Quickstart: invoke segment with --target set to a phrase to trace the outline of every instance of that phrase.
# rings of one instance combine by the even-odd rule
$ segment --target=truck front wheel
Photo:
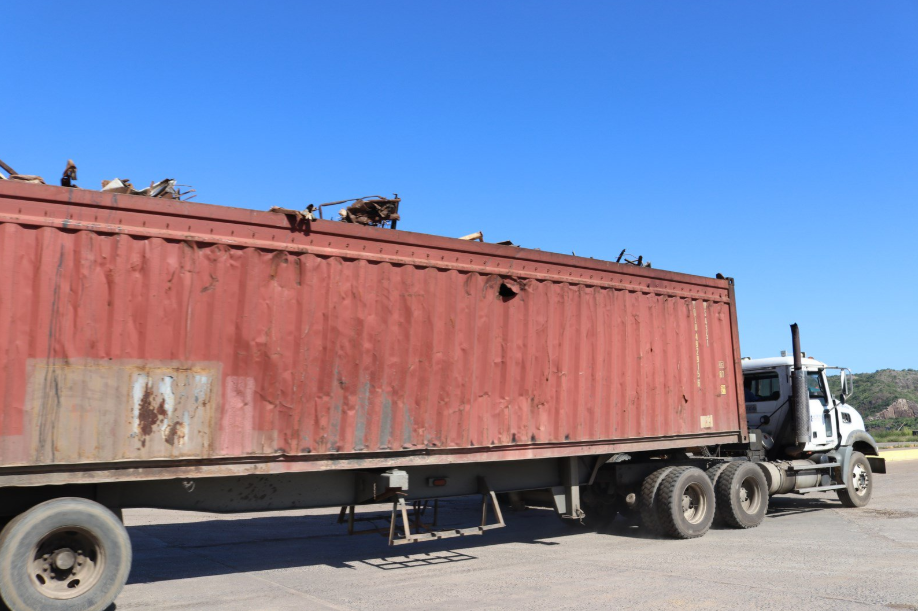
[[[58,498],[37,505],[10,521],[0,534],[0,595],[11,611],[102,611],[110,606],[125,584],[130,569],[132,552],[128,534],[122,523],[110,510],[95,502],[79,498]]]
[[[873,480],[871,467],[865,456],[859,452],[853,452],[851,458],[846,481],[846,488],[837,490],[838,497],[843,506],[855,508],[866,506],[871,498]]]

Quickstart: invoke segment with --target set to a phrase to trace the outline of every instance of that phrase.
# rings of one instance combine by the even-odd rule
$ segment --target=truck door
[[[785,417],[789,403],[787,399],[788,393],[783,393],[778,371],[777,370],[744,371],[744,390],[748,427],[760,430],[767,435],[774,437],[777,428]]]
[[[807,450],[819,450],[836,446],[836,424],[834,414],[834,406],[829,403],[826,381],[823,371],[807,371],[807,388],[809,396],[809,400],[811,427],[811,439],[807,446]]]

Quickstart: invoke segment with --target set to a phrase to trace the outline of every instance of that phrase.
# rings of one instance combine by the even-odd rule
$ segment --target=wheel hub
[[[852,480],[855,493],[859,495],[864,495],[867,491],[869,484],[869,477],[865,469],[860,464],[855,464],[852,470]]]
[[[65,527],[54,530],[43,537],[34,548],[27,567],[33,585],[42,595],[52,599],[62,600],[74,598],[90,590],[95,585],[102,573],[105,559],[98,541],[89,531],[76,527]]]
[[[760,508],[760,497],[757,485],[754,478],[748,477],[744,479],[739,487],[738,493],[740,506],[747,513],[755,513]]]
[[[68,570],[72,568],[76,562],[77,555],[68,548],[64,548],[53,553],[51,560],[55,567],[60,570]]]

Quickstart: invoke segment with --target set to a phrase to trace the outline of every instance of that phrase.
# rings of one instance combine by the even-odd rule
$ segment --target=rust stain
[[[142,447],[146,447],[146,440],[153,432],[154,428],[160,428],[164,419],[168,416],[165,407],[165,398],[163,398],[155,405],[152,381],[148,381],[138,407],[138,419],[140,438]]]
[[[179,421],[177,421],[167,426],[163,434],[165,442],[171,446],[178,444],[180,445],[184,443],[186,432],[186,427],[184,423]]]

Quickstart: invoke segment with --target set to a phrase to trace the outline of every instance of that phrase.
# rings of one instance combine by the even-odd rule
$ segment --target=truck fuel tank
[[[823,477],[828,475],[825,470],[812,470],[819,464],[811,460],[800,459],[800,460],[773,462],[763,462],[757,463],[764,473],[769,487],[769,496],[787,493],[802,489],[820,486]]]

